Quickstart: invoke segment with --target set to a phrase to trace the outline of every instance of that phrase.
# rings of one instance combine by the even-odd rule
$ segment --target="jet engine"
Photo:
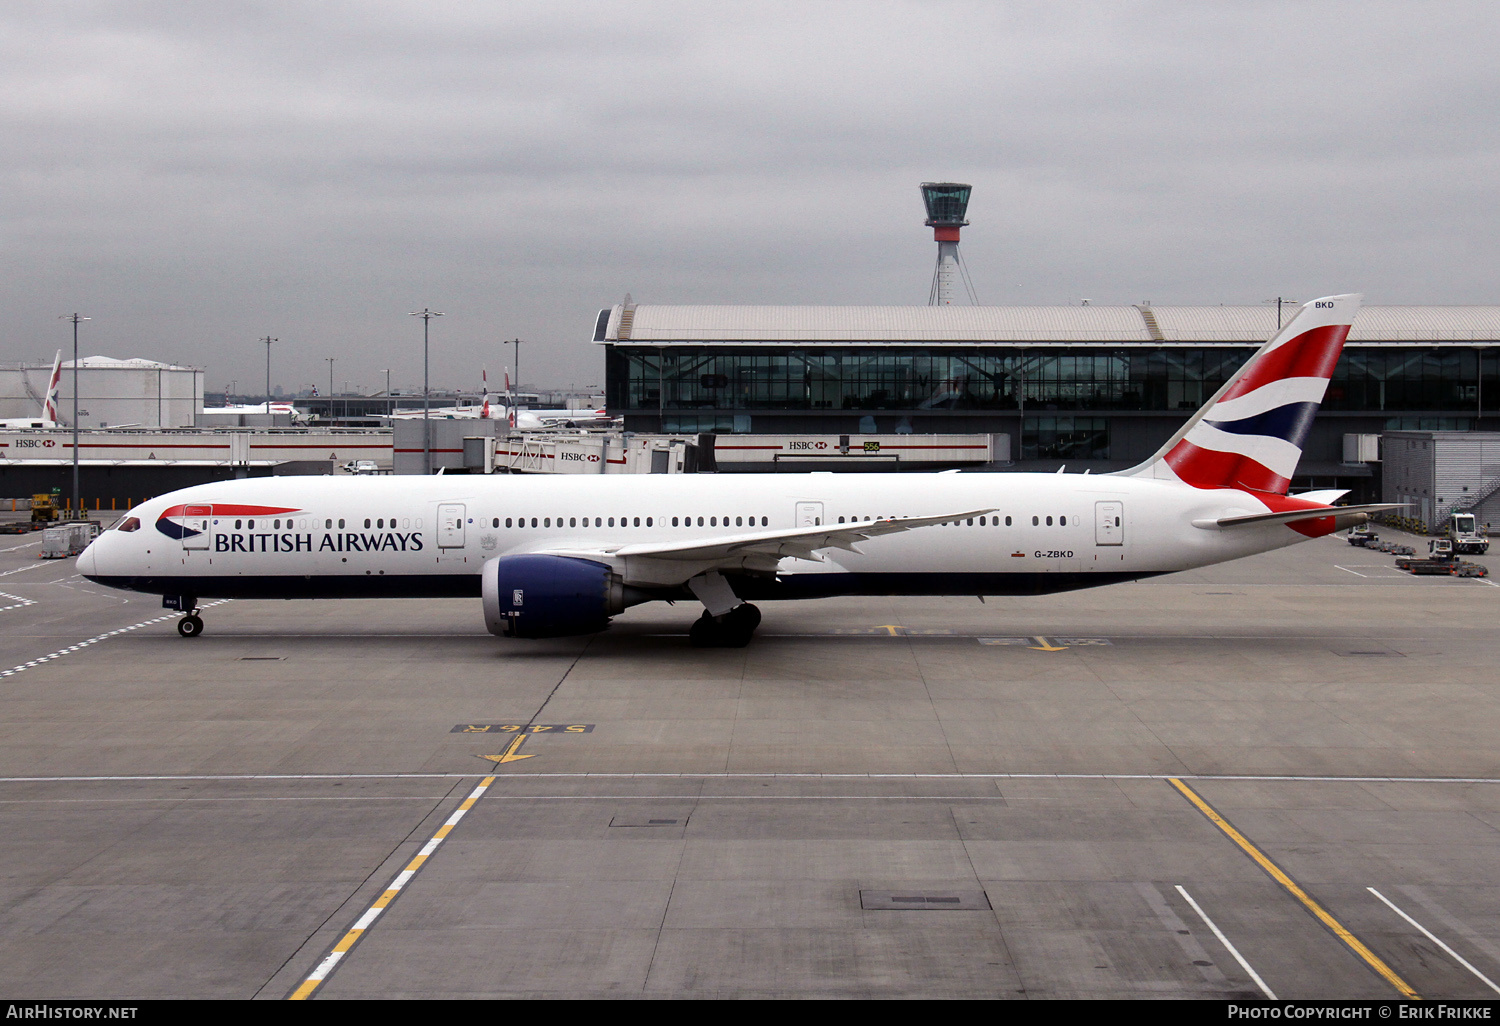
[[[492,634],[509,637],[542,638],[588,634],[606,630],[611,616],[650,597],[622,584],[620,577],[604,564],[581,558],[542,554],[519,554],[488,559],[482,567],[482,600],[486,626]]]

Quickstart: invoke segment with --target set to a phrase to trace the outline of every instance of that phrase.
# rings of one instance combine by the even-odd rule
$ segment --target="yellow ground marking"
[[[1043,637],[1037,636],[1032,639],[1038,642],[1038,646],[1027,646],[1032,649],[1051,652],[1062,651],[1066,650],[1067,646],[1053,646]]]
[[[514,736],[513,740],[504,753],[496,755],[483,755],[482,758],[501,764],[522,759],[533,757],[538,753],[533,753],[524,755],[516,754],[521,746],[530,734],[521,733]]]
[[[875,629],[883,629],[887,631],[890,636],[899,636],[898,632],[904,631],[906,629],[901,625],[880,625]]]
[[[404,866],[391,883],[331,949],[318,965],[289,996],[289,1000],[307,1000],[345,956],[371,927],[378,916],[398,895],[430,857],[452,829],[474,805],[496,778],[490,775],[484,779],[434,834],[418,853]]]
[[[1288,892],[1343,942],[1352,951],[1408,999],[1419,1000],[1421,996],[1382,960],[1328,912],[1282,870],[1228,822],[1211,806],[1179,778],[1170,777],[1169,782]]]

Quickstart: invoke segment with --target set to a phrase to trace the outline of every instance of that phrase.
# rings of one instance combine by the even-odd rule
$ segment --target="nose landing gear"
[[[177,622],[177,630],[183,638],[193,638],[201,635],[204,626],[201,618],[198,614],[198,600],[196,596],[176,594],[174,595],[164,595],[162,601],[163,608],[182,611],[185,615]]]

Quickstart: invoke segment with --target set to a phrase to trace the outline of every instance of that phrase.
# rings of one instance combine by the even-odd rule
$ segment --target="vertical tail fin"
[[[480,415],[480,419],[490,419],[491,415],[490,406],[490,395],[488,391],[487,378],[487,370],[482,369],[482,380],[483,394],[482,405]]]
[[[42,413],[44,421],[54,424],[58,423],[58,396],[61,372],[61,352],[60,348],[56,354],[44,399]]]
[[[1236,488],[1286,495],[1305,441],[1363,296],[1351,294],[1323,298],[1304,304],[1296,316],[1276,334],[1148,461],[1120,475],[1178,480],[1200,488]]]

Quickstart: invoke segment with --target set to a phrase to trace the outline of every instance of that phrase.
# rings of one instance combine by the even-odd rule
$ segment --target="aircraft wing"
[[[1194,520],[1193,526],[1206,529],[1228,529],[1274,523],[1288,523],[1310,519],[1321,519],[1332,516],[1340,518],[1360,514],[1366,514],[1404,507],[1406,503],[1377,503],[1371,504],[1331,507],[1320,509],[1305,509]]]
[[[857,544],[867,539],[991,513],[988,508],[931,516],[899,518],[788,529],[763,530],[681,542],[645,543],[598,549],[556,548],[544,550],[551,554],[593,559],[610,565],[623,575],[626,584],[675,585],[711,570],[754,570],[773,573],[780,558],[820,559],[819,550],[835,548],[858,552]]]

